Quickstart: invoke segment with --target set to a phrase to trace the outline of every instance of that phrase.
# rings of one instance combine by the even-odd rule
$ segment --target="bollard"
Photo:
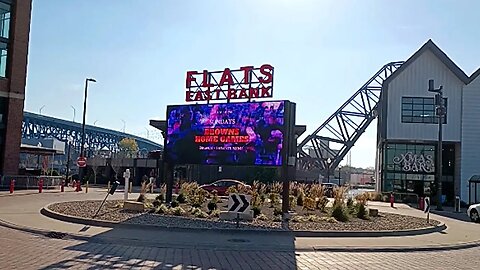
[[[461,197],[457,196],[455,198],[455,212],[461,212],[460,198]]]
[[[394,206],[394,198],[393,191],[390,195],[390,202],[392,209]]]
[[[133,183],[131,181],[129,184],[129,193],[133,193],[132,192]]]
[[[62,180],[61,183],[61,192],[64,192],[65,180]]]
[[[419,205],[418,209],[423,211],[424,209],[424,199],[425,198],[421,197],[420,196],[418,204]]]
[[[10,182],[10,193],[11,195],[14,191],[15,180],[12,179]]]
[[[76,184],[76,192],[79,192],[80,190],[80,182],[79,180]]]
[[[86,182],[85,193],[88,193],[89,181]]]
[[[43,179],[40,179],[38,183],[39,194],[40,193],[42,193],[43,189]]]

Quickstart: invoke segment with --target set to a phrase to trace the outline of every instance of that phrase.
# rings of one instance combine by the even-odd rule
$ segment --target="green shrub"
[[[178,207],[179,206],[179,202],[176,200],[172,200],[171,205],[170,203],[171,207]]]
[[[298,223],[305,222],[306,220],[306,218],[300,215],[296,215],[291,218],[291,222]]]
[[[346,222],[349,220],[349,216],[346,208],[344,204],[342,203],[335,203],[332,208],[331,214],[331,217],[335,218],[337,221]]]
[[[177,203],[185,203],[186,201],[186,199],[184,193],[180,193],[177,197],[177,199],[175,199],[179,202]]]
[[[201,188],[197,186],[193,186],[195,187],[190,188],[188,193],[187,194],[187,198],[186,198],[191,206],[196,207],[201,207],[206,200],[207,194],[208,192]]]
[[[277,208],[275,208],[273,212],[274,216],[276,216],[280,215],[280,217],[283,213],[281,209]]]
[[[217,209],[217,202],[212,199],[207,205],[207,207],[210,212],[216,209]]]
[[[347,206],[348,208],[352,208],[354,204],[354,202],[352,198],[350,196],[347,200]]]
[[[275,217],[274,215],[273,221],[276,222],[282,222],[282,216],[280,215],[276,215]]]
[[[368,220],[369,219],[369,215],[365,205],[364,203],[357,203],[355,209],[356,207],[356,216],[359,218],[364,220]]]
[[[176,216],[182,216],[186,214],[184,213],[186,213],[184,209],[179,206],[175,207],[171,209],[170,210],[171,213]]]
[[[254,217],[256,217],[261,214],[261,208],[256,206],[255,206],[253,207],[252,208],[252,212],[253,210]]]
[[[320,216],[315,215],[309,215],[307,218],[308,221],[311,222],[319,222],[323,220],[319,217]]]
[[[269,194],[270,203],[270,207],[273,208],[277,205],[278,205],[280,201],[280,197],[278,193],[273,193],[273,192]]]
[[[383,199],[383,195],[381,193],[375,192],[375,194],[373,198],[374,201],[382,201]]]
[[[323,221],[330,223],[338,223],[338,222],[335,218],[331,217],[322,217],[320,218],[322,222]]]
[[[297,204],[297,200],[295,196],[291,195],[289,197],[289,204],[290,210],[294,210]]]
[[[303,205],[303,209],[307,209],[309,211],[314,211],[316,206],[316,204],[315,200],[309,197],[305,197],[304,200]]]
[[[139,196],[136,201],[139,202],[143,202],[141,203],[145,202],[146,199],[145,194],[139,194]]]
[[[329,201],[327,197],[325,196],[322,197],[318,199],[320,200],[316,201],[316,208],[323,212],[325,212],[325,209]]]
[[[164,202],[165,200],[165,194],[161,193],[162,194],[157,195],[155,199],[157,201]]]
[[[156,208],[155,213],[160,214],[168,214],[169,212],[169,210],[167,206],[163,204],[162,204]]]
[[[197,218],[207,218],[210,216],[207,213],[197,208],[195,208],[199,210],[195,212],[194,216]]]
[[[158,200],[154,200],[152,204],[153,204],[154,207],[158,207],[159,206],[163,203],[162,202]]]
[[[232,194],[238,193],[238,191],[236,185],[231,185],[233,186],[228,187],[226,193],[227,195]]]
[[[303,191],[301,190],[300,189],[298,194],[297,201],[297,205],[299,206],[303,206],[304,204],[304,198],[305,196]]]
[[[220,214],[221,211],[217,209],[215,210],[214,210],[210,213],[210,217],[216,217],[218,218]]]
[[[270,219],[264,214],[258,214],[260,215],[256,216],[256,219],[264,221],[266,221]]]

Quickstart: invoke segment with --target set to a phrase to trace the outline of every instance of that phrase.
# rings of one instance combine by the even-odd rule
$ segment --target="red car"
[[[242,186],[248,189],[252,188],[250,187],[252,186],[248,185],[236,180],[230,180],[222,179],[224,180],[220,180],[213,182],[213,183],[200,186],[200,187],[209,192],[217,191],[217,195],[222,196],[226,195],[226,192],[229,187],[234,186]]]

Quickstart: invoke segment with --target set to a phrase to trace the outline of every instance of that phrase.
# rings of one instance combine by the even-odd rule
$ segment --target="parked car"
[[[200,186],[200,187],[209,192],[213,192],[215,190],[219,196],[223,196],[226,195],[226,192],[229,187],[234,186],[242,186],[250,190],[251,186],[237,180],[226,179],[222,179],[214,182],[213,183]]]
[[[332,183],[322,183],[323,187],[324,185],[325,191],[324,191],[325,196],[330,197],[328,198],[333,198],[334,194],[333,190],[334,190],[335,187],[339,187],[336,184]]]
[[[480,222],[480,214],[479,216],[480,210],[480,204],[472,204],[467,210],[467,214],[473,222]]]

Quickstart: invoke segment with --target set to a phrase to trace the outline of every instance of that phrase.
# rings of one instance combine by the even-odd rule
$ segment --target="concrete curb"
[[[356,247],[322,247],[296,248],[295,251],[304,252],[362,252],[366,253],[371,252],[416,252],[439,251],[458,250],[471,248],[480,246],[480,241],[473,241],[475,242],[470,242],[447,245],[434,245],[415,247],[408,246],[396,247],[381,247],[383,246],[363,247],[360,246]],[[95,236],[86,236],[68,233],[64,233],[65,235],[64,239],[71,239],[85,241],[89,241],[94,240],[94,242],[103,243],[110,243],[113,241],[120,243],[133,244],[132,240],[124,239],[119,240],[115,239],[110,239],[99,238]],[[0,219],[0,226],[46,237],[53,231],[50,231],[22,226],[5,221]],[[219,250],[224,250],[222,247],[210,246],[202,246],[197,246],[198,249],[211,248]],[[165,246],[159,246],[154,243],[146,243],[142,241],[142,245],[146,244],[150,246],[161,247],[166,247],[164,248],[172,247],[171,245]],[[180,245],[176,248],[185,248]],[[226,248],[225,250],[231,250],[231,248]],[[278,251],[289,251],[287,249]]]
[[[291,235],[295,237],[327,237],[331,238],[338,237],[382,237],[405,236],[410,236],[426,234],[445,230],[447,227],[444,223],[434,226],[425,228],[409,230],[393,231],[307,231],[275,230],[260,230],[244,228],[240,229],[228,228],[194,228],[176,227],[156,225],[119,223],[101,220],[96,220],[79,217],[63,214],[49,210],[48,205],[41,209],[40,213],[48,217],[62,221],[100,227],[124,228],[128,228],[156,230],[190,231],[197,231],[225,233],[245,233],[249,234],[262,233],[276,234]]]
[[[476,247],[480,247],[480,241],[470,242],[460,243],[448,245],[431,245],[414,247],[410,246],[386,247],[379,246],[367,247],[313,247],[313,251],[324,252],[356,252],[360,253],[367,252],[389,252],[393,253],[398,252],[422,252],[441,251],[445,251],[467,249]]]

